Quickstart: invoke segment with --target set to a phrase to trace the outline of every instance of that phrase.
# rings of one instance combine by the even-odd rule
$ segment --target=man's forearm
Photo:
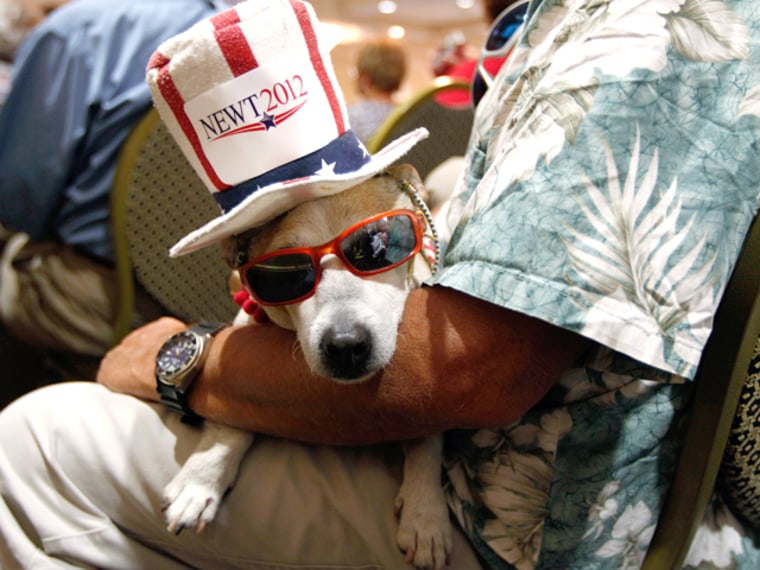
[[[571,333],[438,286],[415,291],[409,298],[400,330],[396,354],[387,368],[365,383],[341,384],[311,374],[298,350],[294,333],[273,326],[232,328],[221,332],[213,346],[209,359],[191,397],[191,408],[204,417],[250,430],[304,440],[335,444],[362,444],[427,435],[447,429],[507,424],[516,420],[545,394],[563,370],[569,367],[585,347],[587,342]]]

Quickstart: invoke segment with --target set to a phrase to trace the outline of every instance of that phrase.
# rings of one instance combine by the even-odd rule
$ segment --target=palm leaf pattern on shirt
[[[609,0],[587,0],[579,10],[568,10],[565,2],[545,2],[548,7],[532,24],[525,39],[527,43],[518,47],[508,61],[504,71],[523,69],[513,82],[505,82],[488,95],[502,100],[496,117],[484,117],[484,124],[497,127],[499,131],[489,145],[489,162],[501,155],[500,168],[488,170],[464,213],[468,217],[476,210],[481,209],[505,187],[531,176],[540,160],[548,164],[561,152],[566,142],[573,142],[591,106],[602,76],[625,77],[635,68],[659,72],[667,65],[667,50],[672,44],[682,56],[698,61],[716,61],[747,58],[750,35],[745,24],[723,0],[642,0],[638,2],[613,2]]]
[[[755,115],[760,116],[760,84],[751,88],[747,93],[739,108],[739,115]]]
[[[617,167],[609,145],[601,138],[607,161],[608,177],[606,190],[599,188],[586,177],[586,187],[593,209],[581,203],[580,208],[597,236],[580,232],[571,226],[565,229],[572,239],[564,239],[574,267],[587,281],[583,294],[593,302],[598,297],[589,290],[608,297],[624,297],[639,307],[663,335],[673,335],[672,328],[683,322],[694,305],[712,301],[713,270],[716,253],[702,266],[696,267],[704,248],[704,238],[700,238],[689,248],[693,219],[680,223],[681,203],[676,197],[677,182],[673,181],[661,197],[655,195],[658,162],[656,151],[638,186],[640,140],[636,137],[624,187],[620,187]],[[669,267],[669,261],[674,252],[685,247],[687,252],[680,254],[678,262]]]
[[[692,60],[716,62],[747,58],[749,46],[749,33],[745,25],[734,11],[729,8],[722,0],[687,0],[678,12],[666,15],[667,25],[672,37],[674,47],[684,56]]]

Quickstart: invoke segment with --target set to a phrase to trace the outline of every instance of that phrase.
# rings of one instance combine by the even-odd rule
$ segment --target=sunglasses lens
[[[477,68],[471,83],[472,107],[476,107],[488,89],[491,81],[512,49],[510,41],[526,20],[527,12],[527,0],[515,4],[503,11],[493,24],[481,53]],[[488,80],[482,75],[487,74]]]
[[[314,287],[316,280],[316,272],[311,258],[308,254],[296,253],[270,257],[248,268],[245,273],[245,277],[249,286],[262,303],[286,303],[307,295]]]
[[[410,217],[403,215],[396,215],[377,220],[363,226],[345,237],[340,243],[340,247],[346,260],[359,272],[373,272],[399,264],[406,260],[416,250],[417,242],[414,225]]]
[[[505,45],[523,23],[526,15],[526,6],[516,6],[508,9],[502,14],[494,25],[487,39],[485,46],[487,50],[492,51],[498,50]]]
[[[471,95],[473,107],[476,107],[488,89],[488,85],[487,85],[485,80],[480,73],[481,72],[476,72],[473,77],[471,84]]]

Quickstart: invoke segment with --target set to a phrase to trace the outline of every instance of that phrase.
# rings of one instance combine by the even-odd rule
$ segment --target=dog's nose
[[[371,336],[367,328],[360,324],[354,324],[343,327],[333,327],[326,331],[320,344],[324,363],[335,379],[350,380],[358,379],[368,373],[368,365],[372,350]]]

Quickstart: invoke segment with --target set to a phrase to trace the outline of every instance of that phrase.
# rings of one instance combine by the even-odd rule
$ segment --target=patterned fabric
[[[760,36],[760,6],[751,0],[533,0],[521,42],[478,107],[466,162],[468,167],[448,216],[451,236],[436,282],[585,335],[599,345],[578,368],[567,371],[554,390],[518,423],[498,429],[451,433],[447,445],[448,489],[451,507],[491,568],[637,568],[644,558],[677,459],[679,431],[691,392],[691,383],[718,303],[758,204],[760,117]],[[689,566],[760,568],[760,555],[739,524],[716,504],[711,527],[704,527],[688,559]]]

